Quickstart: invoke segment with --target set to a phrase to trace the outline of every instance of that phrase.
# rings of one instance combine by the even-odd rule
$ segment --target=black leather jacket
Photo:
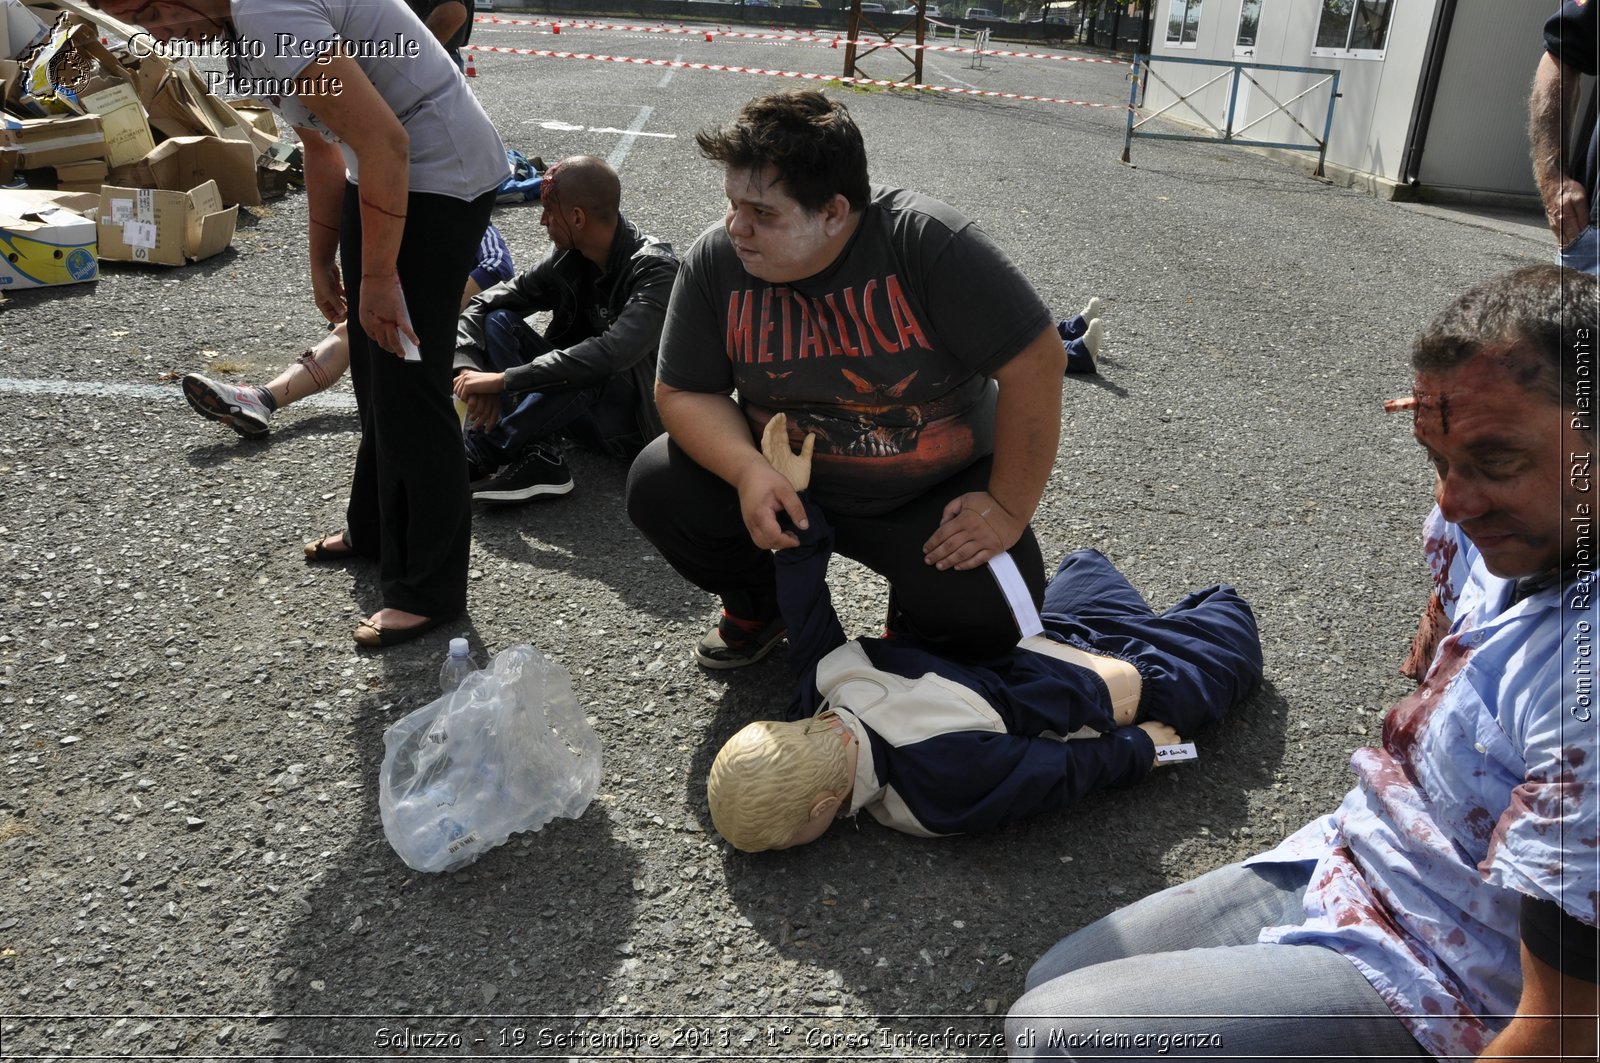
[[[577,251],[554,249],[533,268],[476,295],[459,318],[454,368],[484,370],[484,322],[491,311],[508,310],[525,317],[540,311],[553,312],[545,337],[556,349],[504,374],[507,392],[555,392],[597,385],[617,373],[630,372],[640,400],[636,413],[642,442],[647,442],[663,431],[654,403],[656,356],[667,305],[680,262],[669,244],[641,232],[624,217],[620,217],[604,270],[599,270]]]

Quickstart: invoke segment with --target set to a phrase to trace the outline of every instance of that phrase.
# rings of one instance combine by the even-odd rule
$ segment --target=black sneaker
[[[491,477],[471,485],[473,500],[491,502],[519,502],[546,495],[563,495],[570,492],[574,485],[569,469],[560,452],[551,447],[535,444]]]
[[[475,459],[469,456],[467,460],[467,476],[469,484],[469,489],[474,491],[499,471],[499,467],[482,465]]]
[[[716,626],[699,642],[694,652],[695,659],[703,667],[714,670],[733,669],[756,663],[770,653],[786,634],[786,624],[781,615],[766,621],[747,621],[733,616],[724,609]]]

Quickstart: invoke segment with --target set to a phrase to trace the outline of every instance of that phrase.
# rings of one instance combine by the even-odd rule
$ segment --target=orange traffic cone
[[[468,51],[465,56],[464,69],[464,76],[471,78],[479,77],[475,61],[475,56],[472,51]]]

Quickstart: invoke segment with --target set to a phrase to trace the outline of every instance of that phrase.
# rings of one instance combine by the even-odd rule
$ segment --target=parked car
[[[474,9],[477,12],[494,12],[495,8],[494,0],[475,0]]]
[[[935,4],[930,4],[926,6],[925,13],[926,18],[933,19],[942,17],[941,8]],[[895,10],[892,14],[907,16],[915,16],[918,10],[916,6],[910,6]]]
[[[1003,21],[1003,19],[992,10],[980,7],[972,7],[967,9],[965,16],[966,20],[977,21]]]
[[[874,2],[863,2],[860,6],[860,11],[864,14],[885,14],[887,11],[883,4]]]

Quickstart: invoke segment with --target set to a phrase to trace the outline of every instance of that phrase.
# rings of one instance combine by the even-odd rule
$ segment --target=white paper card
[[[397,332],[403,355],[403,360],[410,362],[421,362],[420,351],[416,343],[411,340],[405,331],[412,329],[412,323],[402,289],[400,301],[400,313]],[[400,288],[398,274],[395,279],[396,289]]]
[[[129,220],[133,212],[133,200],[124,198],[114,198],[111,202],[111,221],[115,224],[119,224]]]
[[[1157,763],[1166,763],[1196,760],[1199,755],[1193,742],[1156,746],[1156,757]]]
[[[124,242],[131,247],[140,248],[154,248],[158,241],[158,230],[155,222],[128,220],[122,223],[122,237]]]
[[[987,563],[989,568],[1005,596],[1019,628],[1021,638],[1025,639],[1043,632],[1042,622],[1023,578],[1009,553],[1002,553],[990,559]]]

